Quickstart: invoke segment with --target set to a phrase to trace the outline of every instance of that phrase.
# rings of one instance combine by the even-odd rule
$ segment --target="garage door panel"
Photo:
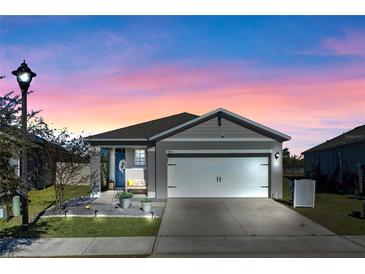
[[[219,158],[208,157],[204,158],[175,158],[171,157],[168,161],[168,196],[171,197],[268,197],[268,157],[235,157],[227,158],[223,157]]]

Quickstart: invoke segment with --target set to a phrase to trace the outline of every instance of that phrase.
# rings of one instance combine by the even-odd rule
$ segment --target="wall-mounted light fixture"
[[[278,153],[277,151],[274,156],[276,160],[277,159],[278,159],[280,155],[279,151]]]

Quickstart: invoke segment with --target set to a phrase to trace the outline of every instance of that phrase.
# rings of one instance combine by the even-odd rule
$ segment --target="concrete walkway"
[[[331,231],[279,203],[267,198],[247,198],[245,199],[169,199],[165,211],[160,229],[153,252],[153,257],[365,257],[365,236],[352,236],[342,237],[335,234]]]
[[[139,256],[166,257],[365,257],[365,236],[277,236],[228,236],[222,237],[210,236],[164,237],[162,241],[158,239],[158,247],[152,255],[155,237],[76,238],[53,238],[31,239],[0,239],[0,257],[106,257]]]
[[[279,203],[269,198],[238,198],[226,199],[214,198],[201,199],[186,198],[182,199],[169,199],[166,206],[159,234],[159,236],[290,236],[335,235],[333,232]]]
[[[0,239],[0,256],[3,257],[79,257],[108,256],[112,257],[142,255],[151,255],[155,239],[155,237],[115,237],[111,238],[107,237],[102,237],[98,238],[52,238],[30,239]]]
[[[158,237],[142,237],[84,238],[0,239],[0,256],[5,257],[54,257],[105,256],[116,257],[120,256],[151,255],[155,257],[365,257],[365,236],[339,236],[305,217],[270,199],[170,199],[167,204]]]
[[[67,216],[71,217],[92,217],[96,214],[100,217],[140,217],[151,216],[152,213],[155,218],[160,218],[163,214],[164,208],[167,200],[157,199],[152,199],[152,204],[151,213],[145,214],[143,211],[141,201],[147,196],[144,194],[135,194],[131,200],[131,206],[126,209],[121,208],[119,199],[117,196],[118,191],[106,191],[101,193],[100,198],[81,197],[69,200],[64,205],[67,210]],[[45,211],[41,217],[41,218],[54,217],[63,217],[65,213],[63,212],[59,212],[54,205]]]

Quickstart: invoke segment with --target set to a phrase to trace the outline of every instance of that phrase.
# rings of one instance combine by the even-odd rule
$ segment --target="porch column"
[[[100,197],[101,193],[101,162],[100,147],[95,147],[90,157],[90,166],[91,174],[90,180],[91,190],[90,197],[95,198],[96,198]]]
[[[155,154],[156,152],[155,147],[153,147],[147,149],[147,176],[148,198],[156,198],[156,190],[155,173],[156,167],[155,158]]]
[[[111,148],[109,152],[109,180],[115,182],[115,148]]]

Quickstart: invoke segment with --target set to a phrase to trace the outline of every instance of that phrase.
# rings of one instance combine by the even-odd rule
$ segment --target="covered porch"
[[[94,153],[90,160],[91,164],[91,171],[92,197],[101,197],[101,192],[108,191],[126,191],[131,192],[141,197],[147,197],[148,193],[148,171],[147,146],[139,145],[132,146],[109,146],[111,147],[100,146],[94,147]]]

